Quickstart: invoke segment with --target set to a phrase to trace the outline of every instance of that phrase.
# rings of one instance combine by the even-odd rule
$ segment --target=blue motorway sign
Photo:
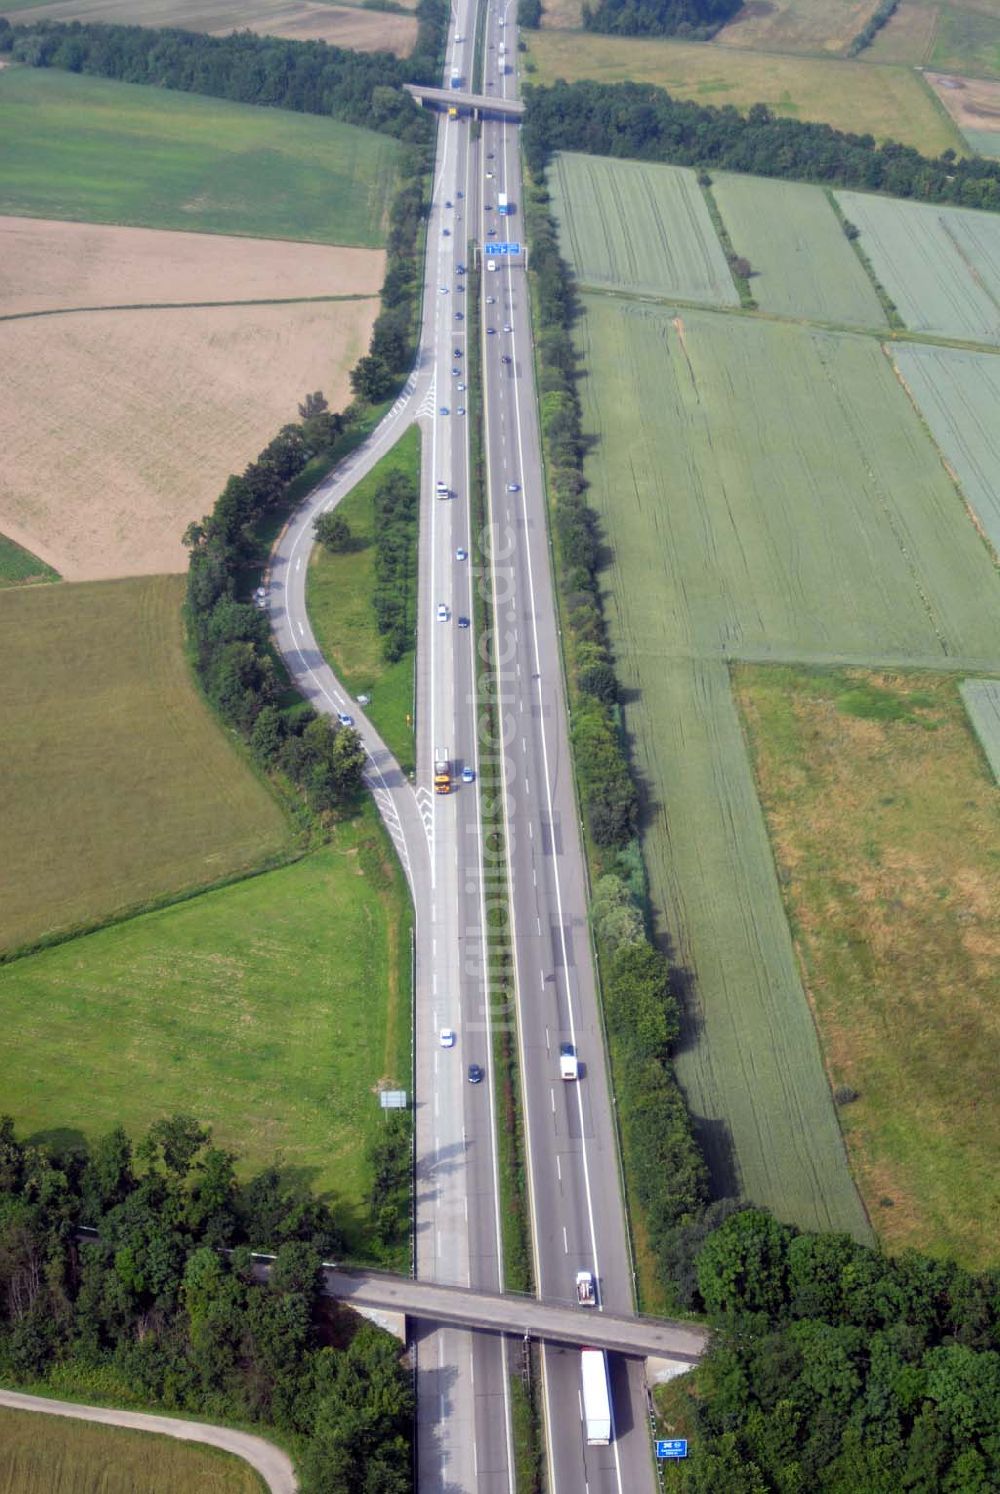
[[[484,245],[484,251],[487,256],[516,256],[521,254],[522,246],[517,242],[502,242],[500,243],[491,243]]]
[[[687,1458],[688,1443],[686,1439],[674,1439],[672,1440],[657,1440],[655,1444],[657,1459]]]

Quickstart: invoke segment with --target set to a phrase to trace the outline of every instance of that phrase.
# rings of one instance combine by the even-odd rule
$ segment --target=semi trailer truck
[[[601,1446],[610,1444],[613,1432],[610,1386],[606,1351],[585,1347],[581,1354],[581,1368],[582,1400],[587,1444]]]

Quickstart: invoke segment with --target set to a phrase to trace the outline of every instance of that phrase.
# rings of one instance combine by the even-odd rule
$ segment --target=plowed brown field
[[[349,398],[347,372],[365,346],[376,311],[384,261],[382,252],[26,220],[3,220],[6,291],[0,313],[58,311],[0,321],[0,442],[6,455],[0,485],[0,530],[73,580],[180,571],[186,561],[180,538],[188,522],[208,511],[230,471],[240,470],[296,411],[296,402],[306,390],[322,389],[335,409]],[[370,299],[290,304],[191,306],[192,301],[243,301],[370,292]],[[153,306],[167,302],[165,309],[67,311],[76,306]]]

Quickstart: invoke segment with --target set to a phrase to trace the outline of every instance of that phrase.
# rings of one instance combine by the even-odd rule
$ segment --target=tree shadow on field
[[[89,1142],[81,1130],[71,1127],[53,1127],[37,1131],[25,1138],[25,1144],[32,1147],[44,1148],[57,1163],[64,1164],[75,1158],[89,1156]]]
[[[711,1119],[691,1113],[691,1121],[696,1141],[706,1161],[709,1174],[710,1197],[714,1200],[741,1197],[742,1191],[730,1127],[724,1119]]]

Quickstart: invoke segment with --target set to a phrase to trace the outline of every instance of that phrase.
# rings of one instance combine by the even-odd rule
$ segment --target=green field
[[[1000,1109],[995,1102],[1000,1033],[996,979],[1000,948],[1000,795],[972,737],[954,676],[740,666],[734,677],[783,890],[833,1082],[857,1096],[839,1110],[858,1184],[880,1237],[893,1253],[909,1246],[981,1270],[996,1263],[1000,1218]]]
[[[885,316],[870,280],[848,242],[823,189],[810,185],[718,172],[712,176],[714,195],[735,252],[749,259],[754,271],[751,281],[751,293],[762,309],[783,315],[841,324],[877,327],[885,326]]]
[[[44,562],[5,536],[0,535],[0,588],[47,581],[59,580],[58,574]]]
[[[0,1494],[134,1494],[141,1490],[143,1494],[262,1494],[266,1487],[256,1472],[238,1458],[218,1450],[147,1433],[87,1423],[46,1414],[0,1409]]]
[[[547,174],[553,214],[559,226],[562,250],[579,282],[590,287],[609,287],[723,305],[739,305],[738,296],[694,171],[666,165],[613,160],[573,153],[559,153]]]
[[[334,555],[318,544],[311,554],[307,587],[307,602],[311,624],[323,654],[352,697],[365,692],[371,698],[365,712],[405,772],[415,767],[415,743],[412,723],[415,649],[409,649],[399,660],[389,664],[383,658],[381,637],[376,628],[372,599],[374,587],[373,494],[379,483],[393,470],[401,470],[420,482],[420,430],[415,424],[357,485],[336,510],[349,523],[354,547],[347,553]]]
[[[977,342],[1000,344],[1000,215],[965,209],[925,205],[841,190],[835,195],[845,216],[860,229],[860,245],[873,264],[874,271],[896,305],[906,326],[914,331]]]
[[[640,772],[651,788],[645,848],[659,926],[688,989],[687,1032],[677,1067],[722,1191],[733,1187],[803,1226],[867,1230],[839,1145],[837,1123],[792,951],[774,867],[728,683],[727,659],[847,661],[897,657],[947,669],[959,655],[985,669],[1000,658],[999,584],[990,560],[877,341],[707,312],[673,313],[601,296],[583,296],[584,316],[578,328],[583,365],[584,429],[601,437],[587,463],[591,497],[604,521],[613,559],[606,577],[606,605],[623,684],[632,697],[626,714]]]
[[[977,154],[987,157],[1000,158],[1000,132],[994,131],[981,131],[965,129],[963,135],[968,144]]]
[[[383,246],[386,205],[394,183],[399,146],[388,137],[320,117],[213,100],[195,95],[91,78],[60,71],[10,67],[0,72],[0,134],[6,143],[0,158],[0,213],[374,247]]]
[[[533,83],[550,83],[561,77],[570,81],[583,78],[611,83],[627,79],[661,86],[677,98],[720,107],[731,106],[744,111],[760,101],[780,116],[825,123],[846,131],[871,133],[879,139],[891,138],[933,155],[949,147],[965,154],[963,138],[923,81],[908,67],[877,67],[864,62],[788,55],[648,37],[616,37],[578,31],[541,31],[527,34]]]
[[[1000,680],[968,680],[961,685],[960,692],[975,734],[980,743],[995,780],[1000,785]]]
[[[0,811],[6,848],[0,870],[0,951],[15,948],[283,858],[291,850],[292,832],[279,803],[241,759],[194,687],[183,646],[181,614],[184,578],[174,576],[0,590],[0,628],[4,641],[4,707],[0,714]]]
[[[929,61],[933,68],[984,76],[1000,76],[1000,7],[980,3],[963,7],[944,5],[940,11]]]
[[[977,524],[1000,555],[1000,355],[898,343],[893,346],[893,358],[945,459],[956,476]]]
[[[366,1141],[382,1122],[374,1089],[382,1079],[405,1085],[410,1071],[410,907],[400,871],[370,803],[359,820],[335,827],[332,844],[298,862],[0,967],[0,1066],[5,1074],[4,1105],[22,1133],[46,1136],[81,1131],[93,1139],[120,1122],[135,1136],[161,1115],[183,1109],[212,1127],[216,1142],[239,1153],[244,1170],[254,1170],[279,1156],[320,1190],[332,1190],[335,1213],[356,1250],[365,1244]]]

